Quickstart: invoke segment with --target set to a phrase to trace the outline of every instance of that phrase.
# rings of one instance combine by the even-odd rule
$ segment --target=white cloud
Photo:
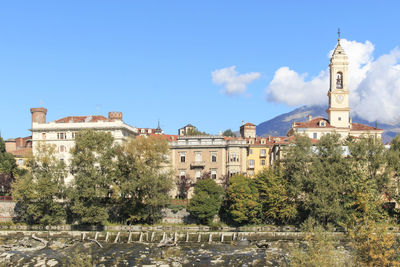
[[[400,122],[400,50],[396,48],[388,54],[383,55],[375,60],[372,55],[374,50],[374,45],[368,41],[364,43],[342,39],[341,44],[349,58],[349,73],[350,105],[352,111],[362,118],[371,121],[377,120],[381,122],[390,123],[395,123]],[[266,91],[268,101],[282,102],[290,106],[309,105],[328,105],[327,93],[329,86],[329,69],[322,70],[318,76],[307,79],[307,74],[299,74],[288,67],[281,67],[276,72]],[[333,51],[328,54],[328,59]]]
[[[254,72],[239,75],[237,71],[235,70],[236,66],[229,67],[213,71],[212,74],[212,79],[213,83],[219,85],[223,85],[226,89],[222,92],[229,95],[236,94],[241,94],[246,92],[246,88],[248,84],[260,77],[260,73]]]

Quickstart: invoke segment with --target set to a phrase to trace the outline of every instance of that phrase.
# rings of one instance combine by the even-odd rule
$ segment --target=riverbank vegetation
[[[335,241],[326,239],[321,229],[339,229],[345,231],[358,261],[368,265],[391,266],[399,264],[396,252],[399,243],[389,228],[398,225],[400,218],[397,204],[400,200],[400,135],[393,139],[389,150],[373,138],[349,138],[343,141],[338,135],[324,135],[316,145],[308,137],[296,136],[296,142],[285,147],[283,159],[274,166],[259,173],[253,178],[238,174],[224,180],[227,184],[219,185],[205,173],[194,186],[193,199],[183,205],[199,224],[217,225],[216,219],[219,214],[220,223],[232,226],[269,224],[278,225],[312,225],[310,239],[307,246],[300,247],[293,253],[292,263],[313,266],[311,259],[318,260],[313,255],[328,253],[327,258],[335,258]],[[55,147],[39,144],[36,155],[29,162],[29,171],[21,172],[12,186],[12,195],[16,202],[17,221],[29,224],[54,225],[62,223],[102,225],[111,223],[132,224],[140,223],[153,224],[160,221],[162,209],[170,203],[169,193],[173,185],[174,178],[173,171],[168,168],[168,145],[165,140],[155,137],[133,139],[123,144],[116,144],[110,133],[83,131],[76,134],[76,147],[71,151],[70,168],[56,157]],[[5,159],[0,167],[11,173],[17,173],[0,146],[1,158]],[[69,179],[71,173],[75,179]]]

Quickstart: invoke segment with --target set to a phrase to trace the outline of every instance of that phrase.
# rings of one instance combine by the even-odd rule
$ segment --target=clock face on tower
[[[339,103],[341,103],[342,102],[344,98],[343,95],[339,95],[336,97],[336,101]]]

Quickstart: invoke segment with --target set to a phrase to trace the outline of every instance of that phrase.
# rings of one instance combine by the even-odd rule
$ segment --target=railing
[[[12,201],[12,199],[13,201],[12,196],[0,196],[0,201]]]
[[[198,167],[203,167],[205,166],[205,162],[203,161],[194,161],[196,162],[193,162],[189,165],[193,168]]]

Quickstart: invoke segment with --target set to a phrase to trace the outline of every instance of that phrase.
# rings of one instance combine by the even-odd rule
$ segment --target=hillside
[[[279,115],[272,119],[261,123],[257,127],[257,135],[260,136],[285,136],[291,127],[292,122],[297,121],[306,121],[309,114],[313,117],[327,117],[326,111],[327,107],[321,106],[303,106],[292,111],[284,114]],[[383,139],[384,143],[388,142],[400,132],[400,124],[393,125],[387,124],[380,124],[378,123],[377,127],[384,129]],[[360,118],[357,116],[353,116],[353,122],[360,123],[372,126],[376,126],[376,122],[369,122]]]

